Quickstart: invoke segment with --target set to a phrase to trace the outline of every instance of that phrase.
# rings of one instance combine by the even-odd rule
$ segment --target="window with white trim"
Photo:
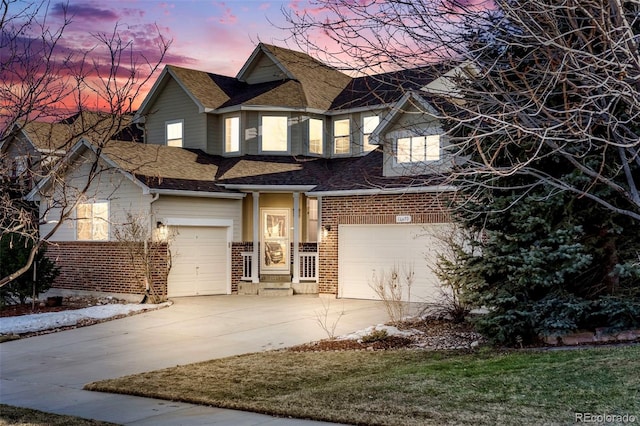
[[[306,198],[307,206],[307,242],[317,242],[318,232],[318,202],[317,198]]]
[[[377,145],[370,144],[369,140],[370,136],[378,125],[380,121],[379,115],[372,115],[370,116],[364,116],[362,125],[363,141],[363,151],[367,152],[376,149]]]
[[[240,151],[240,116],[226,117],[224,122],[225,148],[225,153],[234,153]]]
[[[324,125],[323,120],[319,119],[311,118],[309,121],[309,154],[323,154],[324,136]]]
[[[261,118],[261,152],[288,152],[288,117],[280,115],[276,116],[263,115]]]
[[[166,122],[166,145],[174,147],[183,147],[183,120],[176,120],[172,121]]]
[[[109,201],[97,201],[95,202],[81,203],[76,206],[76,236],[77,240],[86,241],[107,241],[109,238]]]
[[[350,119],[342,119],[334,121],[333,131],[334,145],[334,154],[346,154],[350,153]]]
[[[427,136],[419,136],[400,138],[397,139],[396,148],[396,159],[397,163],[408,163],[434,161],[440,160],[440,145],[441,135],[429,135]]]

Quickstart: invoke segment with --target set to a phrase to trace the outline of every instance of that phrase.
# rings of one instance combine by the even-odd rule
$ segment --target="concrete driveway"
[[[83,391],[82,387],[89,382],[168,367],[246,353],[286,347],[328,337],[316,318],[329,306],[328,325],[332,325],[344,311],[337,323],[336,335],[344,334],[388,321],[382,302],[344,299],[330,299],[307,296],[282,297],[230,296],[176,298],[172,307],[91,326],[0,344],[0,402],[7,404],[131,425],[168,425],[241,424],[252,425],[309,423],[295,420],[278,419],[257,414],[148,399]]]

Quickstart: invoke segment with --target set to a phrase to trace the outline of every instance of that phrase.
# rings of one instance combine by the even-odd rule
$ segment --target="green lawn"
[[[348,423],[408,425],[415,424],[574,424],[576,413],[635,415],[640,423],[640,346],[555,351],[499,353],[492,351],[464,354],[401,350],[378,352],[363,351],[298,353],[283,351],[258,353],[182,366],[90,384],[87,389],[145,396],[261,412],[278,415]]]

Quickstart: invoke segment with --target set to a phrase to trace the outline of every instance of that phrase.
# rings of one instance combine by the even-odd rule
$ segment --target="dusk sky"
[[[67,14],[73,21],[64,34],[64,43],[69,47],[78,47],[91,42],[87,39],[92,32],[111,32],[117,23],[122,33],[135,33],[135,43],[141,49],[151,48],[154,42],[149,38],[156,35],[152,25],[157,24],[162,34],[173,41],[165,62],[227,75],[235,75],[252,51],[258,41],[283,45],[283,41],[289,34],[275,26],[286,24],[281,8],[294,9],[304,7],[304,2],[297,0],[268,1],[264,0],[235,0],[223,2],[212,0],[111,0],[107,1],[69,0]],[[64,3],[52,1],[49,13],[55,17],[59,14]]]
[[[165,40],[173,40],[158,72],[167,64],[176,65],[234,77],[260,41],[300,50],[291,40],[291,34],[283,10],[307,13],[321,23],[328,17],[333,18],[330,12],[313,4],[313,0],[232,0],[226,1],[206,0],[80,0],[18,0],[10,5],[10,11],[20,17],[22,8],[32,11],[39,5],[38,23],[53,31],[59,30],[65,18],[70,21],[56,47],[57,55],[54,59],[64,66],[81,60],[83,54],[90,52],[88,58],[95,69],[102,68],[103,75],[108,75],[110,60],[106,50],[94,49],[99,44],[95,35],[112,35],[115,27],[123,40],[133,42],[135,54],[148,59],[152,63],[158,63],[158,31]],[[324,48],[327,41],[330,49],[341,50],[321,32],[314,32],[311,36],[316,44]],[[42,28],[34,26],[28,35],[30,40],[38,40],[42,33]],[[140,104],[157,74],[134,101],[135,108]],[[128,78],[127,67],[123,66],[119,71],[118,76]],[[482,3],[488,0],[455,0],[467,3]],[[73,111],[73,106],[69,104],[68,109]],[[140,66],[137,71],[145,72]]]
[[[234,0],[225,2],[213,0],[47,0],[18,0],[10,3],[9,14],[20,18],[10,22],[19,27],[22,21],[35,13],[38,25],[31,25],[30,30],[22,33],[25,45],[31,40],[38,44],[43,32],[57,32],[62,28],[65,17],[69,21],[56,45],[54,60],[61,69],[67,64],[88,63],[93,70],[100,69],[103,75],[108,75],[111,61],[107,51],[96,37],[110,37],[116,28],[122,40],[133,43],[135,56],[147,58],[151,64],[159,61],[158,32],[166,40],[171,40],[171,45],[159,69],[135,100],[134,109],[139,105],[164,66],[170,64],[234,77],[260,41],[287,47],[285,40],[290,36],[290,32],[281,28],[287,25],[282,9],[314,11],[306,0]],[[56,103],[60,110],[77,111],[72,98],[67,98],[62,104]],[[120,78],[128,79],[128,62],[124,63],[118,74]],[[94,87],[100,86],[93,71],[84,81],[93,81]],[[149,67],[140,66],[140,59],[135,69],[149,76]],[[91,102],[99,109],[107,108],[103,101],[98,100]],[[21,79],[18,72],[10,77],[5,73],[5,80]],[[87,59],[81,60],[86,53]]]

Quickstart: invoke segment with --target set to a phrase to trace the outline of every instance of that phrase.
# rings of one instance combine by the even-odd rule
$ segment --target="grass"
[[[381,352],[264,352],[187,365],[90,384],[86,389],[152,397],[295,417],[347,423],[397,425],[454,424],[458,425],[499,424],[574,424],[576,412],[636,415],[636,421],[640,419],[640,346],[559,351],[497,353],[487,350],[469,354],[398,350]]]
[[[93,420],[89,420],[71,416],[52,414],[36,410],[0,404],[0,426],[18,425],[21,426],[112,426],[113,423],[102,422]]]

